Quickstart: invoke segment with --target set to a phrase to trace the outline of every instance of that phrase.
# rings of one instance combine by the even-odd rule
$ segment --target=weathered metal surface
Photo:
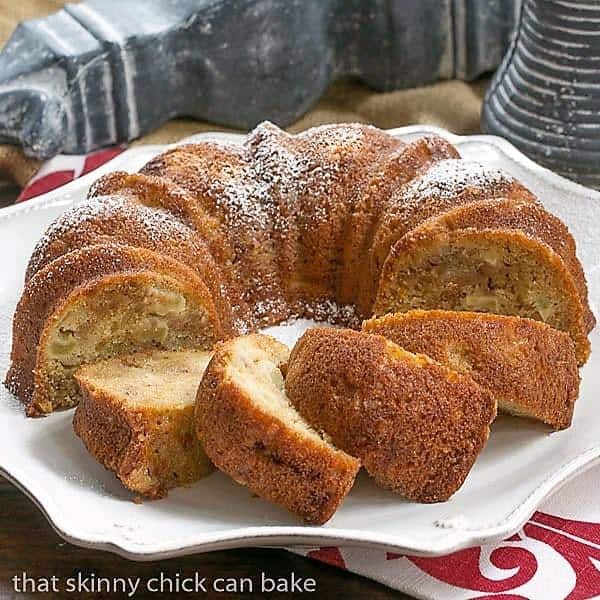
[[[515,0],[264,0],[91,0],[68,6],[47,18],[21,23],[0,54],[0,140],[23,144],[26,153],[43,159],[59,152],[76,153],[133,139],[172,117],[185,115],[246,129],[267,118],[283,126],[294,121],[312,106],[332,81],[343,76],[355,76],[377,90],[389,90],[429,83],[446,78],[471,79],[497,65],[507,45],[514,18]]]

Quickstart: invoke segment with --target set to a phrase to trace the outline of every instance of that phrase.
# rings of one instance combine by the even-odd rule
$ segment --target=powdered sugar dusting
[[[297,136],[291,136],[270,123],[266,122],[261,124],[249,134],[243,149],[244,164],[222,170],[223,177],[218,181],[212,182],[210,190],[218,206],[223,209],[228,221],[252,226],[256,228],[284,231],[289,227],[288,219],[293,217],[293,208],[301,195],[309,197],[316,202],[311,204],[316,220],[327,217],[325,202],[331,201],[327,194],[343,173],[340,166],[341,159],[349,153],[359,154],[365,146],[365,132],[377,129],[360,124],[345,124],[341,126],[324,126],[313,128]]]
[[[367,131],[378,133],[382,131],[371,125],[353,122],[355,123],[331,124],[327,124],[319,125],[309,128],[297,135],[300,139],[309,139],[322,138],[324,144],[335,146],[360,143],[362,139]]]
[[[71,231],[80,229],[86,222],[96,226],[99,220],[110,222],[132,228],[136,228],[145,234],[154,245],[159,246],[161,242],[168,240],[182,240],[191,238],[195,233],[170,213],[162,209],[150,207],[137,203],[125,197],[117,196],[99,196],[89,198],[73,206],[54,221],[46,231],[34,249],[30,265],[31,273],[37,271],[39,266],[45,258],[50,244],[64,236]]]
[[[241,168],[225,170],[223,180],[214,183],[211,187],[216,204],[224,209],[227,221],[265,230],[286,231],[289,227],[289,219],[294,216],[288,209],[294,206],[301,194],[309,194],[314,198],[325,197],[339,171],[339,165],[335,160],[323,161],[325,145],[309,137],[299,145],[298,140],[269,123],[263,123],[250,133],[244,146],[244,164]],[[350,143],[357,135],[347,137],[346,143]]]
[[[261,196],[252,181],[249,165],[245,165],[240,171],[227,167],[223,167],[221,180],[211,182],[208,191],[224,218],[226,223],[230,225],[244,225],[256,229],[266,229],[270,221],[269,199],[267,194]]]
[[[312,319],[321,322],[326,322],[353,328],[359,328],[362,320],[358,314],[354,305],[348,304],[339,304],[329,298],[305,303],[300,317]]]
[[[468,188],[473,187],[490,189],[501,184],[513,182],[513,178],[498,169],[488,167],[476,162],[459,159],[446,159],[433,164],[423,175],[412,181],[403,189],[401,195],[402,199],[415,202],[420,202],[429,198],[453,198]]]
[[[391,197],[383,215],[382,225],[378,231],[373,247],[381,266],[386,258],[390,249],[390,244],[427,219],[466,203],[478,200],[502,197],[516,183],[514,179],[500,170],[486,166],[476,162],[459,159],[445,159],[429,165],[426,171],[402,187]]]

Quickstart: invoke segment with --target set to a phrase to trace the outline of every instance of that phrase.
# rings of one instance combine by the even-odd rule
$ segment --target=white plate
[[[60,535],[76,544],[109,550],[130,558],[144,560],[233,547],[264,545],[362,545],[415,554],[434,555],[506,537],[519,528],[547,495],[600,458],[600,422],[598,400],[600,352],[595,352],[582,372],[581,392],[571,429],[550,434],[544,426],[504,416],[495,421],[490,441],[460,491],[449,502],[432,505],[415,504],[377,488],[363,475],[333,519],[322,527],[301,526],[293,516],[257,498],[218,472],[193,486],[172,491],[167,499],[135,505],[127,491],[87,453],[71,428],[71,412],[59,413],[43,419],[26,419],[18,402],[2,386],[0,390],[0,471],[34,500]],[[600,194],[565,180],[532,163],[504,140],[488,136],[459,137],[434,128],[410,127],[391,132],[407,140],[434,131],[458,145],[463,156],[503,168],[537,192],[546,206],[568,224],[578,243],[578,251],[586,270],[594,305],[600,297]],[[10,346],[10,326],[14,307],[21,291],[25,267],[32,248],[48,224],[68,206],[85,197],[89,185],[102,173],[117,169],[135,170],[164,147],[147,146],[131,149],[98,170],[44,196],[0,212],[0,254],[3,262],[0,280],[0,375],[6,371]],[[279,336],[290,344],[299,327],[278,330]],[[213,134],[207,137],[240,141],[239,136]],[[598,332],[593,332],[592,347],[599,348]]]

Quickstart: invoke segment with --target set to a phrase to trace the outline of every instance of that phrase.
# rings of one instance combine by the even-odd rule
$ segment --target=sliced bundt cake
[[[496,403],[491,394],[466,375],[447,368],[425,356],[410,353],[383,337],[347,330],[317,328],[306,331],[293,349],[287,367],[285,387],[288,396],[295,407],[312,426],[327,433],[335,445],[359,459],[376,482],[410,499],[422,502],[436,502],[446,500],[459,489],[488,438],[490,425],[496,414]]]
[[[292,136],[267,123],[252,132],[243,146],[206,141],[175,147],[151,160],[138,174],[115,173],[102,177],[90,190],[90,200],[70,209],[51,226],[35,250],[28,267],[26,288],[15,318],[13,361],[8,378],[9,387],[29,406],[42,371],[31,372],[46,361],[31,342],[31,331],[49,326],[60,302],[83,302],[86,294],[95,294],[118,272],[143,270],[157,277],[186,281],[203,290],[204,305],[212,341],[279,323],[291,317],[307,317],[359,328],[361,318],[414,308],[486,311],[537,319],[572,335],[580,364],[590,354],[587,334],[595,322],[588,305],[585,280],[571,236],[561,222],[546,213],[530,192],[511,177],[488,167],[459,159],[455,147],[435,135],[406,144],[370,126],[342,124],[320,127]],[[58,299],[39,282],[51,272],[56,281],[68,254],[108,244],[126,248],[121,267],[115,255],[106,274],[98,266],[94,251],[77,254],[78,266],[66,269],[89,277],[66,279]],[[176,332],[165,334],[170,350],[178,346],[174,339],[186,339],[185,347],[205,347],[195,323],[205,322],[200,318],[193,322],[173,321]],[[78,397],[69,386],[55,388],[52,402],[39,396],[32,414],[72,405]],[[114,354],[139,348],[128,325],[114,323]],[[172,267],[131,267],[131,253],[136,251],[168,262]],[[117,288],[121,304],[139,307],[140,284]],[[77,364],[108,356],[104,343],[102,353],[84,352]],[[149,344],[163,348],[154,337]]]
[[[75,376],[81,392],[81,400],[75,412],[73,424],[75,431],[91,454],[108,469],[112,471],[128,489],[150,498],[162,497],[173,487],[193,483],[212,471],[212,466],[195,434],[194,409],[197,390],[211,355],[208,351],[150,351],[117,357],[86,365],[76,371]]]
[[[197,433],[209,457],[218,468],[261,497],[284,507],[310,523],[319,524],[326,522],[334,513],[352,486],[360,465],[359,461],[337,449],[312,428],[306,422],[290,403],[285,393],[282,366],[288,361],[289,351],[286,346],[267,336],[252,334],[217,344],[214,356],[209,365],[198,391],[196,407]]]
[[[415,311],[391,314],[364,322],[362,331],[382,335],[410,352],[423,353],[459,372],[468,374],[479,384],[490,391],[496,399],[501,410],[519,416],[524,416],[543,421],[556,429],[564,429],[570,425],[579,385],[575,346],[568,334],[556,330],[541,322],[523,318],[468,312],[437,311]]]

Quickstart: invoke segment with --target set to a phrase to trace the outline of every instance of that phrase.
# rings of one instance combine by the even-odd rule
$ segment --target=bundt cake
[[[363,333],[348,329],[314,328],[306,332],[297,343],[290,356],[286,370],[285,389],[292,404],[315,429],[324,431],[339,448],[360,459],[365,468],[378,484],[419,502],[435,502],[447,500],[462,484],[489,436],[489,426],[496,414],[496,403],[492,395],[476,383],[470,376],[453,371],[423,355],[410,353],[382,336]]]
[[[112,471],[127,488],[146,497],[155,498],[164,496],[170,488],[195,482],[212,471],[212,466],[195,434],[194,408],[196,392],[212,353],[199,351],[151,351],[122,356],[86,365],[76,371],[75,376],[81,390],[81,400],[74,414],[74,429],[92,455],[108,469]]]
[[[12,365],[7,378],[8,387],[25,402],[31,415],[75,404],[79,396],[72,375],[77,365],[141,349],[209,349],[211,342],[282,322],[290,317],[306,317],[358,328],[362,319],[390,312],[420,309],[474,310],[533,318],[571,335],[580,365],[590,353],[587,334],[595,322],[588,306],[585,279],[575,253],[574,241],[562,223],[547,213],[530,192],[511,177],[495,169],[460,159],[454,146],[435,135],[406,143],[368,125],[330,125],[291,135],[266,122],[255,129],[243,145],[202,142],[177,146],[154,158],[136,174],[117,172],[102,177],[90,190],[90,199],[67,210],[49,229],[34,251],[27,270],[25,290],[14,319]],[[166,289],[186,293],[184,319],[174,314],[167,321],[148,308],[154,302],[141,298],[154,280],[165,278]],[[121,281],[110,293],[115,307],[129,306],[127,319],[104,321],[106,311],[118,314],[107,300],[93,300],[110,281]],[[48,337],[57,324],[63,343],[75,349],[64,362],[56,352],[48,356]],[[148,323],[151,317],[161,331],[140,342],[131,321]],[[77,336],[61,318],[73,302],[86,309],[77,316]],[[100,322],[107,326],[92,349],[90,333],[85,333],[87,348],[78,348],[81,331],[97,331]],[[95,255],[110,252],[109,265]]]
[[[319,524],[326,522],[334,513],[352,486],[360,465],[359,461],[334,447],[315,430],[311,428],[289,402],[284,390],[284,379],[281,369],[289,357],[289,348],[270,337],[258,334],[251,334],[218,343],[198,390],[195,415],[198,435],[209,457],[218,468],[259,496],[277,504],[300,516],[308,523]]]
[[[574,343],[566,333],[558,331],[543,323],[525,318],[470,312],[458,312],[438,310],[427,311],[416,310],[405,313],[389,314],[380,318],[374,318],[363,323],[363,331],[381,335],[411,352],[424,353],[439,362],[459,372],[468,374],[479,384],[490,391],[497,401],[499,409],[512,414],[537,419],[557,429],[564,429],[570,425],[579,386],[579,380]]]

